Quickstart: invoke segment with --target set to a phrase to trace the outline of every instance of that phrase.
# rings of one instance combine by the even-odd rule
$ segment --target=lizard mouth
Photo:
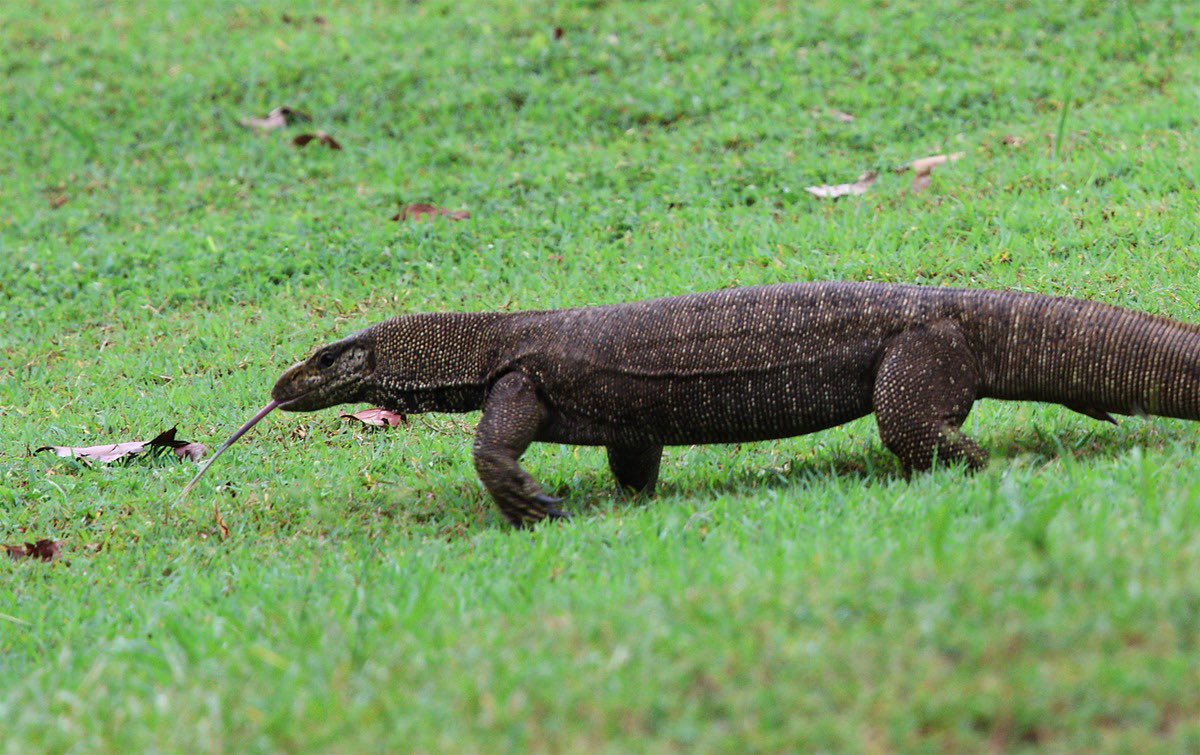
[[[272,402],[279,409],[286,412],[298,412],[313,411],[325,408],[333,404],[320,402],[321,391],[317,390],[309,390],[299,394],[282,399],[274,397]]]
[[[288,407],[298,402],[308,394],[307,394],[302,394],[283,401],[273,400],[272,403],[274,403],[279,410],[284,411],[293,411]]]

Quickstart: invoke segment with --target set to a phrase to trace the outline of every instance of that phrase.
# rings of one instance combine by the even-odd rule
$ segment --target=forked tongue
[[[260,421],[280,405],[280,401],[272,400],[231,436],[204,465],[184,489],[180,495],[180,499],[187,495],[197,484],[220,455]]]

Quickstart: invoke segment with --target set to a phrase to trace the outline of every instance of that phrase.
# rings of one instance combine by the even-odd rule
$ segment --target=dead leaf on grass
[[[403,424],[408,424],[407,416],[380,408],[371,408],[352,413],[341,413],[340,417],[344,419],[355,419],[369,426],[386,427],[396,427]]]
[[[916,193],[923,191],[931,185],[931,173],[934,168],[943,164],[957,160],[964,156],[965,152],[957,152],[948,154],[941,154],[915,160],[907,166],[914,172],[912,191]]]
[[[198,462],[208,453],[208,448],[203,444],[192,442],[187,442],[180,445],[172,446],[173,451],[179,458],[189,460],[194,462]]]
[[[960,159],[965,156],[965,152],[957,152],[948,154],[941,154],[915,160],[907,166],[917,173],[927,173],[937,166]]]
[[[287,106],[275,107],[265,118],[244,118],[239,122],[245,127],[266,132],[283,128],[298,121],[308,120],[308,116]]]
[[[463,210],[451,210],[424,203],[418,203],[403,207],[400,212],[391,217],[392,221],[421,220],[430,220],[438,216],[443,216],[456,221],[461,221],[469,219],[470,213]]]
[[[198,461],[207,453],[207,447],[201,444],[175,439],[176,429],[174,427],[147,441],[136,441],[86,447],[46,446],[38,448],[34,452],[52,451],[56,456],[67,458],[75,458],[87,461],[107,463],[138,455],[150,450],[169,448],[182,459]]]
[[[877,174],[872,171],[861,175],[857,182],[842,184],[805,187],[806,191],[815,196],[823,198],[836,198],[847,196],[864,194],[877,178]]]
[[[834,109],[830,109],[828,113],[830,117],[842,123],[851,123],[857,120],[855,116],[846,112]]]
[[[298,147],[303,147],[311,142],[316,141],[332,150],[341,150],[342,148],[339,142],[326,132],[322,131],[300,134],[293,139],[293,144]]]
[[[17,561],[29,559],[49,562],[61,559],[62,541],[47,539],[41,539],[34,543],[26,543],[22,545],[2,545],[11,559]]]
[[[326,18],[320,15],[315,15],[308,19],[301,17],[294,17],[287,13],[283,13],[280,17],[281,22],[290,25],[301,26],[310,20],[312,24],[319,26],[325,26],[327,22]]]
[[[222,540],[228,539],[230,535],[230,530],[222,516],[218,504],[214,503],[214,515],[215,521],[219,529],[220,535]]]
[[[1015,148],[1019,148],[1025,143],[1025,139],[1021,136],[1009,134],[1003,137],[1001,140],[1004,145]]]

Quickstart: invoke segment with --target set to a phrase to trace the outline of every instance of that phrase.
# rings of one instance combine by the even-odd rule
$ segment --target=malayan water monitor
[[[534,441],[606,446],[610,467],[620,485],[649,493],[654,488],[664,445],[757,441],[811,433],[875,412],[882,441],[909,469],[924,470],[938,460],[979,468],[986,463],[987,453],[959,430],[975,400],[982,398],[1054,402],[1097,419],[1112,421],[1110,414],[1149,414],[1200,420],[1200,332],[1195,326],[1088,301],[1023,293],[863,283],[811,283],[742,288],[617,305],[539,312],[414,314],[388,320],[324,347],[286,371],[274,386],[272,405],[290,411],[310,411],[349,402],[369,402],[404,413],[482,411],[474,446],[476,472],[507,518],[516,525],[564,514],[518,463],[524,451]]]

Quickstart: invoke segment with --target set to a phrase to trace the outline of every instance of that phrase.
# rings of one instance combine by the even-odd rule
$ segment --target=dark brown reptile
[[[370,402],[401,413],[482,411],[474,446],[474,464],[483,483],[510,522],[521,524],[564,514],[518,463],[523,452],[534,441],[606,446],[611,469],[620,485],[649,493],[654,488],[664,445],[757,441],[811,433],[875,412],[883,443],[910,469],[925,470],[938,460],[981,468],[988,454],[959,430],[975,400],[982,398],[1055,402],[1097,419],[1113,421],[1110,414],[1147,414],[1200,420],[1200,332],[1195,326],[1088,301],[1020,293],[861,283],[813,283],[744,288],[617,305],[541,312],[407,315],[388,320],[322,348],[281,375],[271,395],[285,411],[309,411],[349,402]]]

